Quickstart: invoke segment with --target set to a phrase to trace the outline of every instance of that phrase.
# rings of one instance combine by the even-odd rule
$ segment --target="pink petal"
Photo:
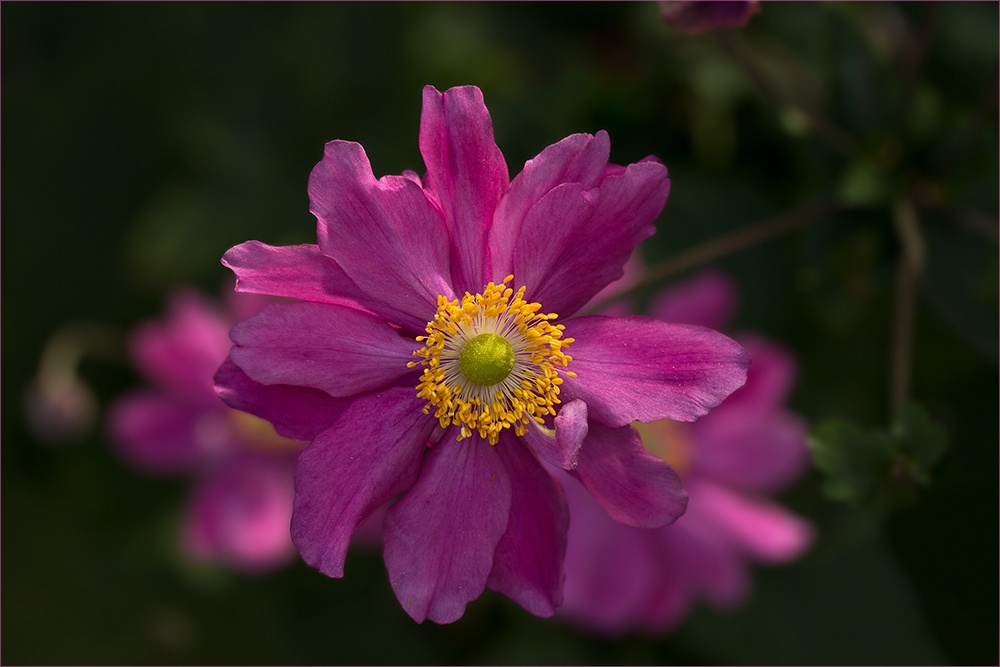
[[[318,219],[318,243],[324,254],[334,259],[347,275],[366,295],[426,323],[436,311],[438,294],[453,298],[449,265],[449,235],[442,216],[417,184],[405,177],[392,175],[376,180],[363,148],[354,142],[334,141],[327,144],[323,159],[312,171],[309,181],[310,209]]]
[[[746,384],[726,400],[726,405],[740,405],[759,410],[776,410],[782,408],[786,402],[797,377],[797,369],[794,357],[784,348],[759,336],[751,335],[741,335],[736,338],[750,355],[753,361],[749,370]]]
[[[650,422],[665,418],[681,421],[693,421],[706,413],[744,383],[750,360],[745,351],[731,339],[711,330],[685,325],[674,325],[639,316],[616,318],[595,316],[572,319],[566,322],[566,336],[576,340],[567,348],[573,359],[568,368],[577,374],[577,378],[567,378],[563,386],[565,400],[582,399],[587,403],[589,418],[617,428],[635,421]]]
[[[389,508],[384,522],[385,560],[392,586],[404,610],[419,623],[427,618],[438,623],[450,623],[461,617],[468,602],[480,597],[493,566],[494,553],[507,528],[512,499],[511,483],[504,462],[494,448],[476,435],[459,442],[455,440],[457,429],[453,429],[424,456],[419,479],[403,498]]]
[[[440,209],[451,235],[452,245],[451,275],[456,294],[477,293],[491,279],[487,246],[488,235],[497,205],[509,185],[508,169],[502,154],[494,142],[492,122],[481,92],[476,86],[455,87],[441,93],[432,86],[424,86],[419,145],[427,170],[422,180],[424,188]]]
[[[737,298],[736,285],[721,271],[708,270],[698,275],[694,278],[672,286],[660,294],[653,302],[649,310],[652,317],[662,321],[678,324],[689,324],[719,330],[725,328],[730,321],[735,309]]]
[[[622,277],[623,267],[637,244],[655,231],[652,224],[662,210],[668,197],[670,186],[666,167],[654,160],[629,165],[624,174],[606,177],[597,189],[585,190],[581,184],[562,184],[546,194],[528,213],[514,247],[512,265],[515,285],[527,285],[526,300],[542,303],[544,312],[555,312],[565,318],[573,314],[610,283]]]
[[[354,530],[364,519],[392,497],[404,492],[416,481],[422,454],[436,422],[421,412],[426,402],[417,398],[412,388],[395,387],[360,397],[347,407],[333,426],[317,436],[299,456],[294,511],[292,519],[292,538],[305,562],[331,577],[343,577],[344,558]]]
[[[228,358],[215,375],[215,387],[220,398],[231,407],[257,416],[269,421],[280,435],[295,440],[308,441],[334,424],[345,407],[350,404],[351,399],[335,398],[321,390],[289,385],[263,385],[252,380]]]
[[[238,457],[213,472],[198,485],[188,507],[183,534],[185,548],[192,556],[200,558],[220,558],[248,571],[268,569],[289,563],[295,552],[289,534],[293,497],[294,459],[271,457]]]
[[[572,472],[616,521],[630,526],[653,528],[670,524],[685,512],[687,496],[676,473],[661,459],[648,452],[643,446],[638,433],[630,426],[610,428],[592,421],[586,438],[578,456],[578,465]]]
[[[739,404],[729,407],[728,400],[693,426],[691,433],[696,449],[692,472],[745,490],[773,492],[786,486],[800,476],[808,466],[809,458],[806,442],[807,427],[803,420],[786,410],[762,409]]]
[[[815,533],[810,523],[792,514],[776,503],[763,498],[754,498],[733,491],[721,485],[706,481],[701,481],[691,488],[692,504],[697,505],[702,513],[711,516],[705,520],[716,526],[741,552],[761,561],[778,563],[791,561],[799,557],[813,542]]]
[[[142,323],[131,334],[130,345],[133,362],[140,372],[157,384],[186,401],[202,403],[209,407],[217,405],[211,389],[214,372],[226,357],[230,346],[227,335],[230,324],[208,301],[197,292],[184,290],[176,293],[171,297],[166,317],[161,320],[153,320]]]
[[[618,634],[635,623],[650,594],[650,585],[663,565],[661,554],[649,549],[648,538],[650,531],[632,529],[614,521],[593,497],[575,480],[566,480],[564,487],[570,508],[571,521],[565,563],[564,605],[561,612],[576,619],[592,629],[608,634]]]
[[[514,269],[512,263],[514,248],[528,212],[542,197],[557,186],[566,183],[580,183],[583,190],[590,190],[598,185],[610,153],[610,142],[606,132],[600,130],[597,135],[581,134],[572,135],[544,149],[539,155],[525,163],[524,168],[511,182],[509,191],[501,200],[495,214],[489,237],[494,280],[500,281]]]
[[[412,339],[402,336],[380,318],[369,313],[342,306],[310,302],[273,304],[254,317],[238,323],[229,334],[236,345],[230,353],[232,359],[252,380],[264,384],[285,384],[320,389],[337,398],[380,389],[412,371],[406,364],[413,360],[412,352],[420,346]]]
[[[564,470],[573,468],[577,459],[577,454],[588,431],[586,403],[578,400],[569,402],[561,408],[554,420],[554,429],[548,429],[534,422],[530,423],[524,438],[528,445],[545,461]]]
[[[110,408],[107,421],[110,434],[116,447],[125,459],[142,469],[158,472],[176,472],[191,469],[200,459],[203,454],[195,436],[196,425],[203,412],[196,406],[192,406],[150,391],[137,391],[120,399]]]
[[[569,515],[561,485],[544,470],[532,452],[506,429],[495,447],[508,473],[511,483],[511,499],[510,515],[506,530],[495,551],[492,570],[486,583],[491,589],[510,597],[532,614],[543,617],[553,616],[562,599],[563,569]]]

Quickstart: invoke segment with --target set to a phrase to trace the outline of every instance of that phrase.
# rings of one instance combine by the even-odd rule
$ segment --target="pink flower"
[[[269,424],[252,415],[226,407],[213,390],[213,376],[229,352],[228,330],[239,315],[247,316],[271,301],[254,295],[239,295],[232,305],[233,316],[224,317],[195,291],[180,291],[172,297],[165,320],[141,323],[131,335],[131,356],[136,369],[153,383],[153,387],[137,390],[122,398],[109,409],[108,428],[121,455],[140,469],[157,473],[194,474],[197,480],[184,517],[181,548],[195,559],[220,559],[245,570],[260,570],[286,564],[295,552],[288,533],[292,507],[295,457],[303,445],[277,435]]]
[[[401,604],[416,621],[454,622],[487,586],[512,598],[535,615],[550,616],[561,602],[562,566],[568,517],[563,491],[539,460],[571,472],[620,522],[661,527],[682,514],[686,498],[669,466],[643,449],[631,421],[698,418],[744,382],[748,359],[740,346],[716,332],[639,317],[566,319],[617,277],[634,246],[649,235],[670,191],[666,168],[652,158],[624,167],[608,163],[610,148],[607,133],[573,135],[543,150],[511,183],[480,89],[470,86],[440,91],[424,88],[419,145],[428,171],[376,179],[360,144],[333,140],[308,180],[312,212],[318,217],[318,244],[276,248],[252,240],[228,251],[222,261],[238,275],[238,290],[302,299],[299,303],[273,305],[233,328],[230,358],[217,375],[217,388],[228,404],[269,419],[284,436],[313,440],[299,458],[291,536],[304,560],[330,577],[342,577],[346,548],[357,525],[394,497],[383,518],[384,557],[392,585]]]
[[[619,632],[634,626],[656,633],[676,626],[695,600],[703,598],[720,607],[736,606],[749,592],[749,561],[780,563],[797,558],[812,543],[812,526],[765,497],[799,477],[808,463],[803,422],[783,407],[794,380],[794,363],[788,352],[758,336],[739,338],[754,360],[746,384],[711,412],[691,425],[667,419],[637,426],[647,449],[673,465],[690,497],[685,515],[668,528],[641,531],[617,523],[575,483],[566,486],[572,517],[566,558],[565,615],[603,632]],[[651,308],[657,319],[716,327],[724,326],[735,304],[734,287],[721,273],[706,273],[663,294]]]
[[[760,11],[760,3],[756,0],[724,0],[720,1],[710,0],[691,0],[669,1],[660,2],[662,15],[666,22],[679,31],[690,34],[696,34],[719,28],[745,26],[752,16]]]

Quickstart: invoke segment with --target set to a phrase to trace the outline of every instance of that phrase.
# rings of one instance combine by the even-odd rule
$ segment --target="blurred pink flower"
[[[759,1],[727,0],[720,1],[706,0],[684,1],[669,1],[661,2],[661,13],[666,23],[681,32],[692,34],[696,34],[719,28],[744,26],[752,16],[760,11]]]
[[[799,557],[813,541],[813,527],[766,497],[795,480],[808,465],[804,422],[783,407],[796,375],[794,360],[786,350],[757,336],[736,337],[753,358],[746,384],[708,414],[692,424],[666,420],[636,426],[647,449],[667,461],[678,472],[689,497],[687,512],[668,528],[636,529],[617,523],[575,483],[564,477],[564,485],[572,516],[565,563],[566,579],[562,614],[596,630],[613,633],[637,626],[651,632],[666,631],[679,623],[697,598],[723,608],[738,605],[749,592],[749,562],[783,563]],[[726,325],[736,300],[733,284],[721,273],[706,273],[661,295],[652,305],[652,316],[669,322],[693,324],[718,329]]]
[[[286,564],[295,554],[289,531],[294,491],[295,456],[304,444],[279,436],[267,421],[226,406],[214,392],[213,376],[230,351],[229,328],[240,318],[252,315],[273,300],[255,295],[233,294],[225,316],[196,291],[180,290],[172,296],[166,317],[137,325],[130,337],[130,355],[135,369],[153,385],[133,391],[117,401],[109,410],[108,429],[120,454],[138,469],[161,474],[190,474],[197,478],[183,520],[181,547],[192,559],[221,560],[244,570],[263,570]]]

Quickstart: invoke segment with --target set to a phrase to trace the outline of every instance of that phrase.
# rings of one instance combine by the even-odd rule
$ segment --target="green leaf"
[[[815,466],[826,476],[823,486],[824,493],[832,499],[858,504],[874,496],[879,486],[879,477],[891,465],[893,451],[892,442],[886,434],[878,431],[865,433],[853,424],[843,420],[831,420],[818,425],[808,439]]]
[[[828,420],[815,427],[808,440],[815,466],[824,476],[823,491],[830,499],[859,505],[881,498],[901,499],[912,496],[916,485],[924,486],[930,483],[930,471],[940,460],[945,450],[947,437],[945,429],[931,420],[924,409],[914,404],[907,404],[897,411],[890,431],[876,430],[863,431],[852,423],[841,419]]]
[[[898,410],[891,431],[891,435],[897,446],[897,461],[905,465],[907,471],[917,483],[927,485],[930,481],[930,470],[938,463],[945,451],[947,440],[947,434],[943,426],[931,421],[925,410],[916,404],[906,404]]]

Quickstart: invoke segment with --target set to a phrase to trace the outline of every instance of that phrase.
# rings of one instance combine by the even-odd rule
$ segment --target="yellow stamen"
[[[559,403],[559,386],[563,381],[555,367],[565,368],[572,358],[563,351],[573,338],[562,339],[564,326],[550,324],[557,314],[539,314],[540,304],[523,300],[525,286],[515,292],[505,284],[514,278],[509,276],[499,284],[489,283],[480,295],[465,294],[461,300],[448,301],[447,297],[439,296],[437,313],[426,328],[427,335],[418,338],[425,346],[413,353],[421,360],[407,364],[426,366],[417,386],[418,396],[427,400],[424,412],[429,414],[432,405],[442,428],[452,425],[460,427],[459,441],[476,433],[495,445],[503,428],[513,427],[517,435],[524,435],[531,420],[544,424],[544,415],[556,415],[554,405]],[[565,376],[576,377],[571,371],[561,371]]]

